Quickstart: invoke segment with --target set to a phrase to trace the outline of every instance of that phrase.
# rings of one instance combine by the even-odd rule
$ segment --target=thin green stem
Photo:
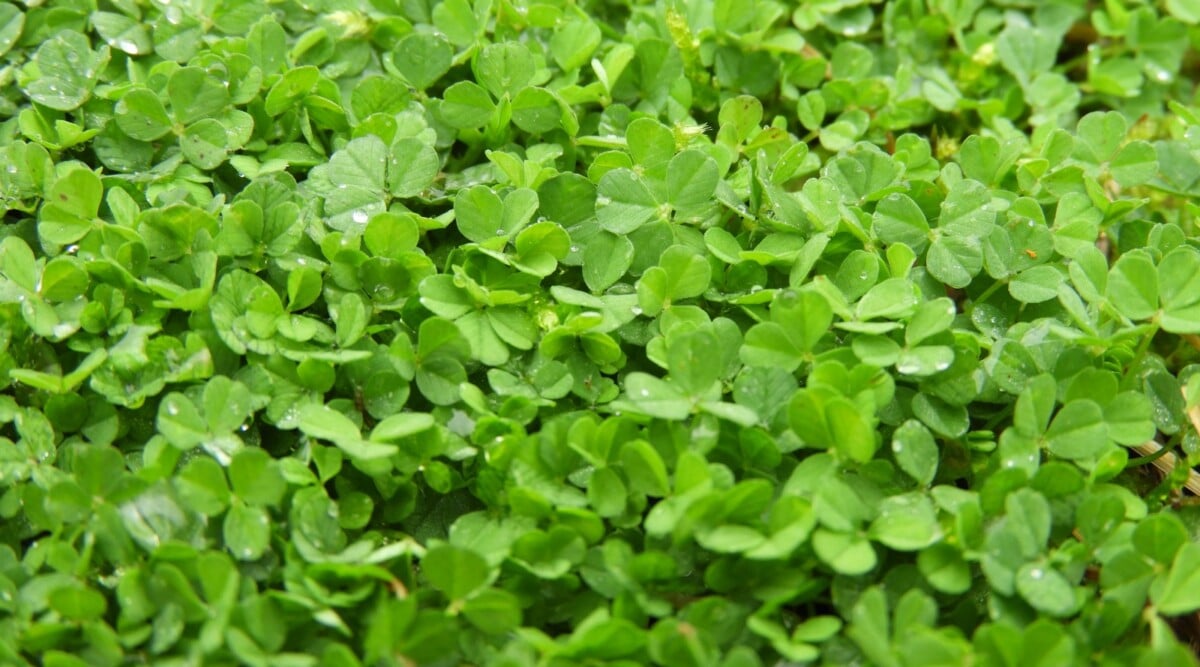
[[[1152,454],[1132,459],[1127,462],[1125,466],[1126,470],[1150,464],[1159,459],[1170,452],[1170,448],[1165,446]]]
[[[1127,373],[1132,372],[1139,367],[1144,360],[1149,351],[1151,344],[1159,329],[1156,323],[1155,326],[1144,336],[1139,344],[1134,356],[1127,367]]]
[[[977,297],[972,300],[967,310],[967,314],[970,315],[973,311],[976,305],[985,302],[998,290],[1003,286],[1007,285],[1007,282],[1002,280],[998,280],[987,288]]]

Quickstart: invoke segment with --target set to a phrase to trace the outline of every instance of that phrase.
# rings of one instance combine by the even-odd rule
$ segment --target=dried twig
[[[1167,452],[1151,460],[1154,466],[1165,475],[1172,473],[1177,466],[1177,459],[1174,454]],[[1134,446],[1134,449],[1144,456],[1154,456],[1162,450],[1163,446],[1153,440]],[[1192,468],[1184,487],[1194,495],[1200,496],[1200,473]]]

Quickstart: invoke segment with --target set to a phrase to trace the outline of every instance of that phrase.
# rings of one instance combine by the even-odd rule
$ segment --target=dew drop
[[[640,390],[639,395],[643,397],[647,397],[651,394],[650,393],[647,389],[644,388]]]
[[[641,308],[637,306],[634,306],[630,309],[634,316],[639,316],[644,312]]]
[[[570,252],[575,253],[579,252],[580,250],[579,246],[573,245],[571,246],[570,247]]]
[[[360,209],[353,211],[352,216],[351,215],[353,222],[361,224],[366,223],[368,219],[368,214]]]

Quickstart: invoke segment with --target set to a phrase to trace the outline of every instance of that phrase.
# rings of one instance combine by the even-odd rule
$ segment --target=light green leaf
[[[1013,298],[1023,303],[1040,303],[1056,298],[1058,294],[1059,285],[1064,284],[1065,278],[1059,270],[1047,265],[1039,265],[1020,272],[1008,285],[1008,289]]]
[[[662,419],[679,420],[685,419],[691,412],[691,404],[682,391],[671,384],[647,374],[634,372],[626,378],[626,392],[630,400],[637,410]]]
[[[972,575],[970,567],[957,549],[947,544],[936,544],[919,552],[916,562],[921,573],[933,588],[941,592],[953,595],[961,594],[970,589]]]
[[[602,227],[613,234],[624,235],[628,234],[659,216],[659,204],[645,184],[633,171],[626,169],[615,169],[605,174],[599,183],[596,201],[596,215]]]
[[[1057,456],[1072,459],[1085,459],[1092,458],[1104,452],[1110,445],[1103,410],[1093,400],[1081,399],[1066,404],[1055,416],[1046,432],[1046,444],[1049,451]]]
[[[475,551],[447,544],[441,544],[430,549],[422,560],[422,571],[432,586],[444,594],[453,601],[465,600],[473,593],[486,585],[491,576],[487,562]]]
[[[287,487],[278,465],[267,452],[259,448],[247,447],[236,452],[229,463],[229,477],[233,493],[247,504],[256,506],[269,505],[278,505],[283,498]]]
[[[414,32],[399,41],[391,52],[392,62],[397,72],[402,76],[414,87],[420,90],[426,89],[447,72],[451,66],[454,54],[454,48],[442,38],[434,34]]]
[[[492,119],[496,112],[496,105],[486,91],[476,83],[469,81],[460,81],[447,88],[443,95],[443,101],[439,108],[440,113],[448,125],[460,129],[470,129],[482,127]]]
[[[592,476],[588,484],[588,500],[593,510],[601,517],[611,517],[618,516],[623,513],[626,506],[628,492],[625,484],[619,475],[613,470],[609,468],[599,468]]]
[[[457,226],[465,237],[478,243],[490,245],[496,243],[497,239],[508,239],[528,223],[537,208],[537,194],[530,189],[519,189],[509,192],[503,200],[489,188],[482,186],[475,186],[469,189],[461,191],[455,199],[455,210]]]
[[[1027,437],[1036,438],[1047,430],[1055,406],[1057,394],[1057,383],[1054,377],[1048,374],[1043,374],[1032,378],[1018,397],[1015,405],[1013,422],[1015,427]]]
[[[223,525],[223,536],[227,547],[238,559],[248,561],[260,559],[269,546],[270,536],[270,519],[266,511],[260,507],[235,502],[226,516]]]
[[[0,4],[0,56],[4,56],[12,47],[20,36],[25,26],[25,14],[14,5],[8,3]]]
[[[168,79],[166,90],[173,114],[177,121],[184,124],[189,124],[199,120],[214,117],[229,104],[229,92],[227,87],[218,79],[203,68],[192,66],[176,70]]]
[[[207,426],[196,407],[184,394],[172,393],[166,396],[159,405],[156,424],[158,429],[170,443],[178,449],[187,450],[197,446],[208,438]]]
[[[1186,245],[1172,251],[1162,258],[1157,269],[1158,283],[1161,287],[1161,299],[1163,307],[1162,325],[1165,330],[1174,333],[1200,333],[1200,254]]]
[[[920,304],[908,323],[905,332],[905,342],[909,345],[916,345],[928,338],[944,331],[950,327],[957,313],[955,305],[951,299],[944,297],[940,297]]]
[[[427,413],[408,412],[390,416],[382,420],[375,426],[370,435],[370,440],[377,442],[391,443],[399,441],[434,427],[435,423],[433,416]]]
[[[467,0],[447,0],[438,4],[433,8],[432,15],[434,25],[441,31],[455,44],[461,46],[470,45],[477,37],[484,26],[480,24],[480,19],[477,9],[473,8]],[[483,5],[485,13],[491,5]]]
[[[69,171],[55,182],[39,215],[38,234],[47,242],[63,245],[73,243],[83,238],[93,227],[103,195],[103,186],[99,178],[88,169],[76,168]]]
[[[1172,514],[1155,514],[1146,517],[1136,525],[1132,535],[1132,544],[1139,552],[1165,565],[1170,564],[1176,557],[1183,546],[1189,542],[1188,530],[1181,520]]]
[[[524,131],[536,134],[549,132],[560,127],[563,110],[557,97],[551,91],[538,87],[530,87],[522,89],[513,99],[511,106],[513,123]]]
[[[654,497],[664,497],[671,491],[666,467],[660,455],[654,447],[644,440],[634,440],[626,443],[621,449],[620,456],[623,470],[633,490]]]
[[[228,156],[227,140],[228,136],[225,128],[217,121],[210,119],[203,119],[187,127],[180,140],[180,147],[186,159],[198,168],[208,170],[215,169],[225,162]]]
[[[931,545],[939,537],[941,532],[934,506],[927,496],[917,493],[911,493],[900,495],[890,496],[881,503],[878,516],[871,525],[869,532],[871,538],[893,549],[901,551],[916,551]]]
[[[477,628],[490,635],[505,635],[521,625],[523,618],[521,603],[518,597],[506,590],[489,588],[472,595],[463,606],[462,613],[469,622]]]
[[[748,526],[736,525],[723,525],[710,530],[697,533],[696,538],[698,544],[706,549],[718,553],[739,553],[750,551],[763,544],[766,539],[762,533]]]
[[[529,49],[519,42],[503,42],[489,45],[481,50],[474,63],[474,68],[477,81],[495,97],[514,96],[528,85],[534,75],[535,67],[533,56]]]
[[[1143,184],[1157,176],[1159,172],[1159,163],[1157,153],[1152,145],[1147,142],[1138,140],[1130,142],[1121,149],[1112,159],[1109,166],[1110,171],[1114,179],[1123,187],[1131,187]]]
[[[602,40],[601,29],[593,22],[584,17],[573,20],[566,21],[557,27],[549,43],[550,51],[554,59],[562,70],[567,71],[578,69],[588,63],[591,56],[600,45]]]
[[[104,46],[98,53],[92,50],[86,37],[78,32],[68,29],[57,33],[41,44],[33,58],[40,75],[29,83],[25,91],[33,101],[59,111],[71,111],[79,107],[90,98],[92,86],[109,59],[108,49]]]
[[[1065,576],[1056,569],[1041,563],[1030,563],[1021,567],[1016,574],[1016,588],[1022,598],[1037,610],[1055,617],[1067,617],[1074,613],[1078,606],[1074,590]]]
[[[91,18],[92,24],[98,34],[112,47],[129,55],[145,55],[151,52],[153,47],[151,39],[145,25],[123,14],[100,11],[92,14]]]
[[[334,314],[336,327],[335,334],[337,344],[343,348],[352,346],[363,336],[369,323],[369,314],[365,303],[360,295],[353,293],[346,293],[339,302]]]
[[[884,281],[871,288],[856,305],[856,315],[859,320],[866,320],[884,318],[889,319],[907,317],[913,313],[918,303],[915,287],[909,279],[893,278]]]
[[[972,238],[941,235],[936,238],[929,248],[926,260],[926,265],[931,275],[951,287],[960,288],[966,287],[982,268],[982,253],[979,242]]]
[[[362,439],[358,426],[343,414],[326,406],[310,404],[300,409],[298,417],[299,428],[307,436],[331,442],[352,458],[367,461],[389,457],[397,453],[398,448],[392,445],[369,442]]]
[[[632,263],[634,256],[634,247],[627,235],[619,235],[606,232],[601,232],[590,239],[584,252],[583,263],[583,276],[588,288],[595,292],[603,291],[624,277]]]
[[[290,69],[273,85],[266,95],[264,108],[269,115],[277,116],[292,108],[312,91],[320,76],[319,70],[312,66],[302,66]],[[177,102],[174,94],[171,98],[173,107]],[[176,110],[177,116],[180,111]]]
[[[117,125],[129,136],[140,141],[155,141],[172,130],[172,122],[158,96],[153,92],[145,88],[134,88],[121,97],[114,110]]]
[[[1135,250],[1121,256],[1109,271],[1106,295],[1110,302],[1120,313],[1133,320],[1139,320],[1151,318],[1158,309],[1159,293],[1158,274],[1153,262],[1147,253],[1141,250]]]
[[[1200,546],[1192,541],[1183,545],[1176,554],[1169,571],[1162,574],[1155,580],[1150,593],[1151,600],[1160,613],[1172,616],[1192,612],[1200,608]]]
[[[393,144],[387,170],[388,191],[395,197],[406,198],[418,196],[433,184],[437,177],[441,166],[439,157],[435,149],[423,141],[413,138],[405,138]]]
[[[1124,140],[1128,127],[1123,115],[1114,111],[1102,112],[1098,111],[1087,114],[1078,121],[1076,134],[1077,148],[1083,157],[1096,165],[1109,161],[1114,156]]]
[[[719,180],[719,172],[716,162],[711,158],[698,151],[686,150],[674,156],[667,165],[667,200],[676,210],[693,208],[709,202],[712,198]]]
[[[845,399],[835,399],[826,404],[825,415],[835,447],[849,459],[860,462],[868,462],[873,456],[877,447],[876,434],[858,408]]]
[[[928,429],[917,420],[908,420],[895,430],[892,439],[891,448],[897,463],[901,469],[921,485],[928,486],[934,478],[939,464],[939,451],[937,445]]]
[[[814,532],[812,540],[815,553],[824,563],[838,573],[849,576],[860,576],[869,572],[876,566],[878,558],[874,549],[866,538],[855,534],[836,532],[819,528]]]

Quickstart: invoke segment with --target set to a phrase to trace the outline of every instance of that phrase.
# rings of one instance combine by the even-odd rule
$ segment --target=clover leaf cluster
[[[305,667],[524,665],[1193,665],[1200,603],[1200,298],[1200,54],[1198,0],[652,0],[0,0],[0,663],[19,666],[230,665]]]

